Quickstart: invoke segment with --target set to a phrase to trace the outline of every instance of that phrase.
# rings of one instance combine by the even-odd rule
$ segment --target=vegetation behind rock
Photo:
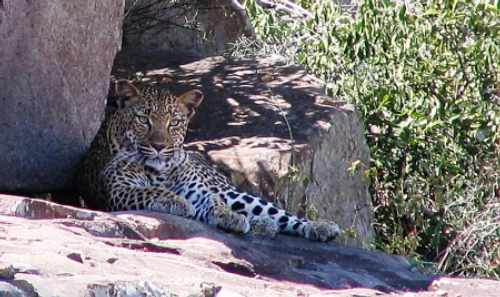
[[[377,238],[375,246],[388,252],[410,256],[418,265],[456,275],[477,275],[500,278],[500,136],[499,132],[500,120],[500,40],[499,7],[485,3],[473,3],[469,1],[414,1],[409,5],[387,1],[364,0],[355,11],[328,1],[301,0],[295,2],[311,14],[293,14],[284,10],[264,9],[253,0],[246,0],[245,4],[254,24],[259,40],[242,40],[234,46],[233,55],[278,53],[304,65],[324,81],[328,93],[354,102],[364,118],[372,159],[371,164],[353,164],[353,170],[363,170],[371,180],[371,191],[375,209]]]

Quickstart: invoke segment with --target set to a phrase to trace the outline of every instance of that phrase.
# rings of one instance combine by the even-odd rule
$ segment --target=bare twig
[[[256,3],[260,6],[265,9],[271,9],[289,14],[290,16],[298,18],[305,19],[312,17],[312,14],[308,11],[300,6],[290,1],[286,0],[256,0]]]

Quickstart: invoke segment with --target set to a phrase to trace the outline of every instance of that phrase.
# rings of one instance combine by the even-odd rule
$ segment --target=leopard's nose
[[[161,143],[152,143],[151,146],[158,152],[159,152],[166,147],[165,146],[165,145]]]

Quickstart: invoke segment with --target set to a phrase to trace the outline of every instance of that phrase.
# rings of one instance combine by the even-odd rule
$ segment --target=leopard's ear
[[[200,105],[203,100],[204,96],[202,92],[200,90],[194,89],[196,90],[191,90],[184,93],[178,96],[179,101],[184,108],[185,112],[189,120],[195,113],[196,108]]]
[[[132,105],[140,100],[140,96],[141,94],[139,90],[131,81],[124,79],[119,79],[117,80],[113,80],[112,79],[108,98],[109,96],[110,103],[119,109],[125,108]]]

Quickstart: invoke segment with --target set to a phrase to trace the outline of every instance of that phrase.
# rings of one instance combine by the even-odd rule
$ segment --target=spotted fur
[[[84,194],[94,194],[97,199],[96,204],[105,204],[108,210],[129,210],[142,209],[166,212],[195,219],[232,232],[246,233],[250,231],[272,236],[279,232],[299,236],[318,241],[327,241],[337,237],[340,228],[334,223],[329,221],[310,221],[299,218],[261,198],[239,190],[233,185],[198,153],[183,150],[184,138],[189,121],[203,98],[202,92],[195,90],[176,96],[158,88],[149,88],[139,91],[130,85],[127,94],[133,99],[131,104],[119,109],[107,118],[81,170],[83,186],[89,190],[83,190]]]

